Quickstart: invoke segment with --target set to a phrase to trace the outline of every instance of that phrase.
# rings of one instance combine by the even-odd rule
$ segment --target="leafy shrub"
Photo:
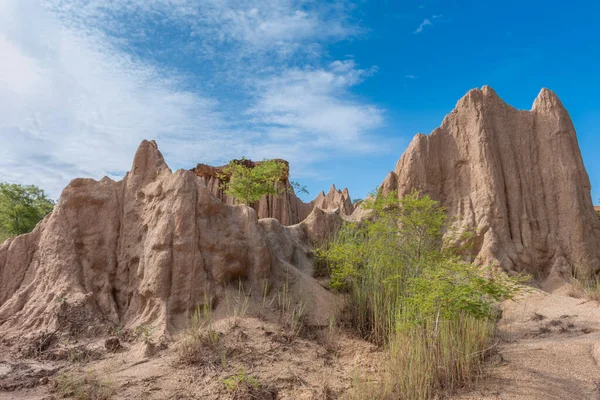
[[[5,183],[0,183],[0,242],[10,237],[30,232],[37,224],[41,220],[53,210],[54,202],[47,197],[43,190],[33,185],[24,185]]]
[[[358,224],[346,223],[323,252],[331,272],[331,287],[349,293],[349,316],[361,335],[379,345],[386,345],[389,351],[389,360],[383,385],[379,385],[382,398],[429,398],[427,394],[446,388],[454,388],[470,380],[479,369],[485,349],[491,346],[496,315],[494,303],[510,298],[518,291],[521,278],[512,278],[492,268],[477,267],[460,259],[460,251],[442,248],[442,233],[446,225],[445,211],[436,201],[416,191],[399,199],[394,191],[386,196],[380,194],[365,202],[364,207],[372,210],[371,219]]]
[[[222,174],[219,175],[219,179],[223,182],[223,189],[225,193],[243,204],[249,205],[259,201],[264,195],[278,195],[277,187],[277,183],[288,176],[289,169],[286,163],[276,160],[265,160],[259,163],[253,164],[248,160],[244,158],[240,160],[232,160],[223,170]],[[302,186],[297,186],[298,190],[302,190]]]

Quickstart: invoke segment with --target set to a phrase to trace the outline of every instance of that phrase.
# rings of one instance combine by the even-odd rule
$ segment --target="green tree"
[[[435,398],[467,384],[480,374],[488,350],[493,347],[495,321],[497,317],[496,302],[513,297],[519,289],[521,280],[496,269],[473,265],[460,258],[460,251],[443,247],[442,236],[447,224],[445,211],[436,201],[415,191],[399,199],[396,192],[385,195],[377,193],[363,204],[370,212],[369,218],[359,223],[345,223],[328,246],[316,253],[321,270],[331,271],[331,286],[347,292],[348,307],[345,315],[351,319],[350,323],[365,338],[385,348],[388,353],[377,385],[370,385],[362,392],[358,391],[355,398],[396,399],[417,400]],[[369,375],[367,382],[374,381]]]
[[[250,205],[258,201],[265,195],[279,195],[277,183],[283,180],[288,176],[289,170],[288,166],[283,162],[275,160],[267,160],[253,165],[247,159],[243,158],[240,160],[232,160],[223,170],[219,177],[223,183],[225,193],[243,204]]]
[[[366,201],[364,207],[373,211],[371,218],[359,224],[349,223],[342,227],[328,247],[319,253],[329,265],[332,287],[350,292],[350,297],[353,323],[365,337],[379,343],[385,343],[400,323],[411,321],[416,323],[440,316],[450,320],[466,313],[475,318],[493,318],[493,302],[509,298],[516,293],[519,281],[489,269],[477,267],[460,259],[452,249],[444,249],[442,245],[442,233],[446,223],[446,212],[436,201],[415,191],[399,199],[394,191],[387,196],[380,194]]]
[[[42,219],[51,212],[54,206],[54,202],[46,196],[43,190],[34,185],[25,185],[5,183],[0,183],[0,239],[22,234],[30,232],[37,224]]]

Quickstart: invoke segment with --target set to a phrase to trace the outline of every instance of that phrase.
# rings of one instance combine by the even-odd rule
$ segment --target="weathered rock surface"
[[[447,210],[453,225],[459,232],[474,231],[475,235],[471,252],[478,263],[498,264],[510,272],[528,271],[541,281],[558,283],[575,268],[597,273],[600,269],[600,222],[595,214],[590,194],[591,185],[583,164],[574,127],[566,110],[556,95],[546,88],[541,90],[530,111],[517,110],[503,102],[490,87],[470,91],[458,102],[456,107],[430,135],[417,134],[398,162],[395,170],[388,175],[382,185],[383,191],[397,190],[400,196],[418,189],[438,200]],[[453,241],[448,234],[445,240]]]
[[[354,209],[348,190],[338,191],[333,184],[326,196],[322,191],[311,203],[305,203],[296,196],[287,176],[278,183],[278,192],[283,194],[279,196],[265,196],[256,204],[251,206],[257,213],[259,218],[275,218],[284,225],[292,225],[303,221],[316,206],[324,210],[334,210],[339,209],[342,215],[351,215]],[[231,205],[235,204],[234,199],[224,193],[222,182],[219,178],[225,166],[214,167],[204,164],[198,164],[191,171],[201,178],[214,196],[220,199],[225,203]],[[246,160],[246,165],[252,167],[261,163]],[[288,165],[287,161],[278,159],[277,161],[282,162]]]
[[[107,326],[122,325],[129,328],[149,323],[162,332],[185,326],[186,318],[199,305],[218,302],[226,284],[233,280],[243,279],[257,289],[273,278],[283,262],[295,268],[300,259],[287,256],[299,247],[307,255],[309,243],[319,241],[324,236],[322,220],[340,219],[337,214],[315,209],[306,221],[294,227],[283,227],[277,222],[260,222],[254,209],[241,205],[228,205],[213,196],[209,187],[193,173],[185,170],[171,172],[154,142],[144,141],[137,150],[131,170],[122,181],[82,179],[75,179],[65,188],[55,209],[30,233],[9,240],[0,245],[0,335],[45,330],[65,330],[76,335],[89,328],[103,329]],[[280,233],[287,238],[286,231],[293,232],[294,241],[284,242],[273,237]]]

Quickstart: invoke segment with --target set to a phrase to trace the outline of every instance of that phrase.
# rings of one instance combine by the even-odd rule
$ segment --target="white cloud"
[[[258,125],[266,127],[273,138],[293,135],[292,128],[306,141],[314,141],[320,145],[335,146],[342,148],[352,148],[359,145],[358,150],[364,150],[365,143],[361,143],[364,133],[380,126],[382,122],[382,109],[352,100],[347,90],[372,74],[374,70],[357,69],[353,60],[332,62],[326,69],[292,69],[279,76],[260,82],[257,88],[258,100],[250,111]]]
[[[425,26],[432,25],[431,21],[427,18],[423,20],[417,29],[413,32],[414,34],[421,33],[423,30]]]
[[[413,34],[417,34],[423,32],[423,30],[426,26],[433,25],[432,21],[438,19],[443,18],[443,15],[439,14],[436,14],[432,15],[431,19],[427,18],[424,19],[418,27],[413,33]]]
[[[383,110],[351,95],[351,89],[375,72],[375,68],[361,69],[352,61],[336,61],[321,67],[321,44],[351,36],[360,30],[348,24],[342,11],[313,8],[289,0],[241,1],[139,0],[106,2],[98,0],[47,0],[44,7],[36,0],[3,0],[0,6],[0,180],[38,184],[55,198],[70,179],[80,176],[98,178],[108,175],[118,179],[129,167],[135,150],[142,138],[156,139],[172,167],[192,167],[196,162],[217,163],[243,155],[256,158],[287,157],[297,175],[311,175],[311,163],[321,161],[339,147],[348,152],[369,150],[369,134],[383,122]],[[166,57],[182,54],[193,63],[192,71],[180,71],[176,66],[147,57],[165,51]],[[188,33],[181,41],[155,43],[158,28]],[[143,56],[132,50],[139,42],[152,46]]]

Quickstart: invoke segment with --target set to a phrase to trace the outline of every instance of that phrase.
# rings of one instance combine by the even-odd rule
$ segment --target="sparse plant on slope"
[[[154,332],[154,327],[149,325],[140,325],[135,328],[134,332],[145,344],[152,345],[154,342],[153,334]]]
[[[479,371],[487,349],[492,346],[493,330],[495,319],[494,303],[512,297],[518,290],[520,281],[495,270],[476,267],[459,259],[456,252],[442,248],[442,232],[445,225],[445,211],[433,199],[414,192],[398,200],[396,192],[386,196],[379,194],[364,204],[372,211],[372,219],[359,224],[346,224],[328,246],[323,250],[331,271],[331,286],[349,293],[349,316],[361,335],[374,343],[387,346],[389,358],[381,384],[376,385],[380,393],[372,398],[425,399],[442,390],[452,390],[469,382]]]
[[[55,381],[56,389],[63,397],[73,398],[79,400],[110,400],[116,393],[112,380],[106,376],[102,378],[90,370],[81,376],[66,372],[59,375]]]
[[[204,305],[197,307],[188,322],[188,326],[183,335],[179,348],[179,356],[180,360],[183,364],[198,365],[208,365],[212,367],[220,366],[225,367],[227,363],[227,349],[222,345],[221,334],[213,329],[212,320],[212,303],[209,299],[205,299]]]

